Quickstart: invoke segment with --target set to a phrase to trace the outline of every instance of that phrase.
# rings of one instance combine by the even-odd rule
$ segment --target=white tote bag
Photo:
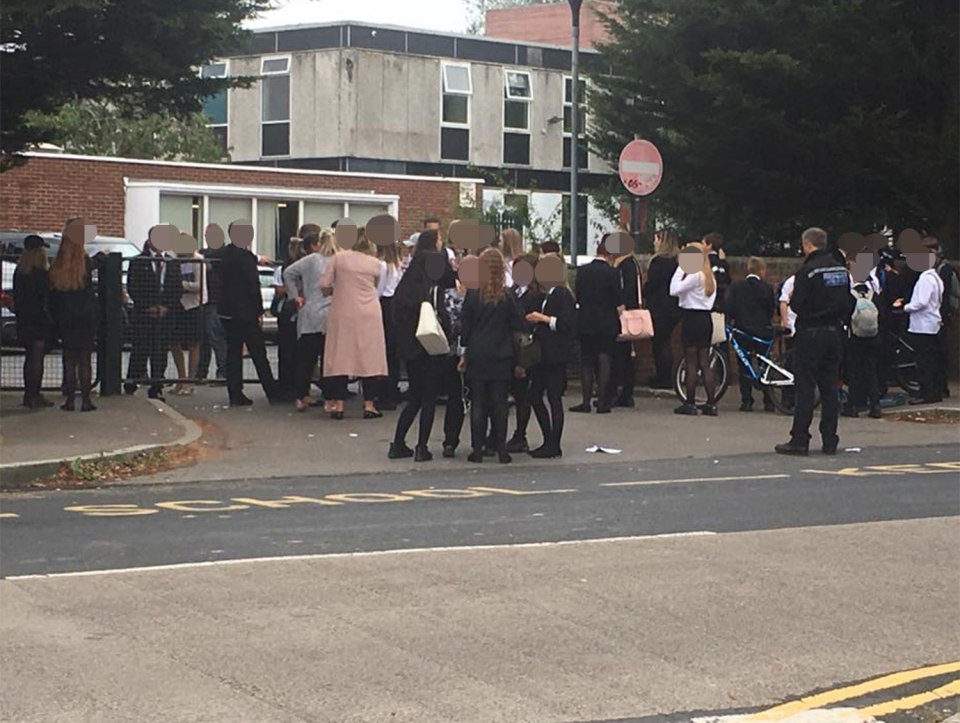
[[[434,286],[434,304],[427,300],[421,303],[419,318],[416,333],[416,337],[428,354],[434,356],[448,354],[450,349],[446,335],[439,321],[436,310],[437,296],[437,290]]]

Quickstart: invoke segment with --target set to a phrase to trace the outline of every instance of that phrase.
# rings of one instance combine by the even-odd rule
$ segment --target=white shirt
[[[929,269],[921,274],[914,288],[910,301],[903,307],[910,315],[908,332],[912,333],[934,335],[938,333],[942,324],[940,310],[944,289],[942,280],[934,269]]]
[[[187,311],[209,302],[207,283],[206,264],[199,252],[192,257],[199,260],[195,262],[184,262],[181,266],[183,292],[181,296],[181,305]],[[189,275],[193,276],[193,280],[186,280]]]
[[[785,325],[790,331],[791,336],[795,333],[797,316],[796,312],[790,307],[790,303],[794,289],[795,281],[795,276],[792,275],[783,282],[779,299],[779,303],[787,303],[787,317],[785,321]]]
[[[381,268],[380,283],[378,289],[378,295],[382,298],[389,298],[394,296],[397,287],[403,275],[405,269],[401,266],[388,265],[385,261],[381,261]]]
[[[505,282],[505,288],[512,288],[514,284],[512,273],[512,262],[505,260],[504,264]]]
[[[680,309],[710,311],[715,307],[716,291],[708,297],[705,293],[703,272],[686,275],[682,268],[678,267],[670,283],[669,294],[678,298]]]

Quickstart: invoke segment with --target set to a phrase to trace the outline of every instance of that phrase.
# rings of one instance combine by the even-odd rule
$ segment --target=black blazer
[[[521,297],[520,292],[520,287],[514,286],[510,290],[517,299],[524,319],[527,314],[536,311],[540,311],[543,303],[543,294],[534,291],[528,287]],[[533,331],[534,327],[524,320],[524,324],[527,331]]]
[[[770,285],[755,277],[733,283],[727,291],[724,308],[736,327],[757,337],[764,338],[771,338],[771,321],[777,306],[775,295]]]
[[[679,318],[680,314],[677,298],[670,295],[669,290],[670,282],[678,267],[678,262],[676,258],[668,256],[654,256],[651,260],[648,268],[647,279],[644,289],[644,305],[655,316],[661,316],[665,318]]]
[[[128,274],[127,289],[134,306],[135,313],[145,314],[150,307],[163,306],[169,309],[179,308],[183,287],[180,261],[165,257],[158,259],[145,249],[141,254],[131,260]],[[162,260],[164,271],[158,275],[156,268],[156,260]]]
[[[609,336],[616,337],[620,332],[619,315],[617,309],[622,303],[619,274],[617,270],[601,259],[596,259],[589,264],[580,267],[577,274],[576,290],[578,309],[577,332],[582,335],[595,336]]]
[[[577,317],[576,302],[571,292],[566,287],[557,287],[547,295],[542,311],[546,316],[556,317],[556,331],[552,330],[548,324],[537,323],[534,333],[541,346],[542,364],[565,364],[571,361],[572,351],[576,329]]]
[[[470,289],[464,300],[462,315],[461,342],[466,348],[466,374],[468,378],[483,381],[512,381],[515,355],[514,333],[524,331],[525,322],[516,296],[508,290],[503,299],[498,303],[485,304],[481,302],[479,291]]]
[[[638,282],[642,283],[642,277],[639,266],[639,263],[633,255],[625,259],[616,268],[620,278],[622,302],[626,309],[633,310],[640,308],[640,302],[638,294]]]
[[[263,307],[257,263],[257,257],[251,252],[231,244],[222,249],[220,256],[220,269],[221,291],[218,310],[220,316],[246,321],[256,322],[263,313]]]

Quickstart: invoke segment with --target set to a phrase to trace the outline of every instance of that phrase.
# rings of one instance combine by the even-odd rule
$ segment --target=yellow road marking
[[[859,709],[860,714],[877,717],[903,710],[910,710],[934,701],[960,694],[960,678],[931,691],[921,693]]]
[[[219,501],[205,500],[185,500],[181,501],[159,502],[154,506],[174,511],[191,512],[223,512],[244,510],[249,509],[249,506],[240,504],[236,505],[225,505]]]
[[[636,486],[668,483],[701,482],[751,480],[755,480],[778,479],[789,478],[790,474],[771,474],[767,475],[751,475],[733,476],[674,479],[646,480],[629,482],[603,483],[599,486],[610,487],[615,487]]]
[[[519,496],[554,494],[569,493],[576,492],[576,489],[534,490],[530,491],[514,490],[490,487],[475,487],[468,487],[469,490]]]
[[[269,509],[286,509],[295,504],[313,504],[325,506],[337,506],[343,503],[328,500],[301,496],[285,496],[276,500],[266,500],[242,497],[238,498],[231,498],[231,501],[252,506],[261,507]]]
[[[344,494],[339,494],[327,495],[325,499],[343,502],[374,503],[397,502],[403,502],[413,500],[413,497],[406,495],[387,493],[348,493]]]
[[[745,717],[743,721],[770,721],[781,720],[797,713],[823,707],[878,691],[896,687],[916,680],[960,671],[960,661],[947,663],[904,671],[886,675],[854,685],[835,689],[794,701]]]
[[[802,473],[819,474],[834,476],[848,476],[861,477],[879,475],[924,474],[940,474],[960,471],[960,462],[931,462],[929,463],[897,464],[889,465],[874,465],[861,468],[857,467],[850,467],[837,470],[803,469]]]
[[[106,504],[102,505],[94,505],[72,506],[64,508],[66,512],[78,512],[88,516],[103,517],[134,516],[140,516],[157,514],[160,510],[141,508],[134,504]]]

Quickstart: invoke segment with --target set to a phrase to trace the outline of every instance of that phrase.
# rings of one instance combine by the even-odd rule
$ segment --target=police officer
[[[845,265],[839,263],[827,246],[827,233],[813,226],[802,233],[802,246],[806,259],[796,275],[794,290],[790,305],[797,315],[794,354],[794,371],[796,379],[796,403],[790,442],[775,446],[776,453],[791,455],[807,455],[814,404],[814,388],[819,388],[822,400],[820,429],[823,454],[836,454],[838,443],[837,428],[839,409],[838,384],[844,334],[843,327],[850,320],[855,302],[850,292],[850,275]]]

